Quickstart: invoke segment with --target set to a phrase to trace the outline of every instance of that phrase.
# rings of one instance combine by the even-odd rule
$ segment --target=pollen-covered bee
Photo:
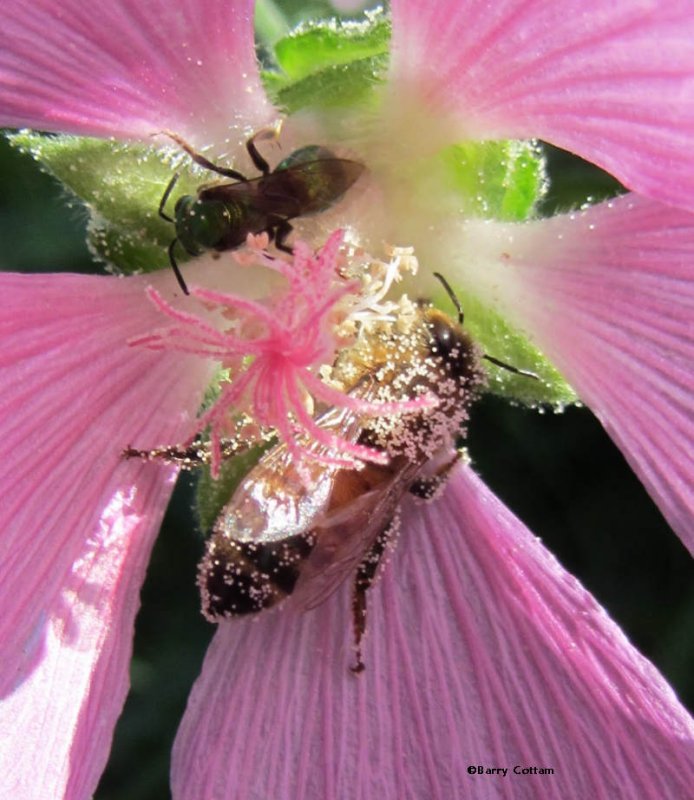
[[[357,657],[353,672],[364,670],[360,645],[366,629],[366,596],[397,528],[399,503],[407,492],[424,499],[432,498],[460,456],[453,445],[464,429],[470,407],[484,382],[483,357],[516,372],[523,372],[483,354],[462,327],[463,315],[447,282],[437,275],[459,310],[457,322],[425,301],[410,305],[407,312],[377,326],[338,356],[332,372],[350,396],[374,403],[386,403],[433,394],[438,404],[400,415],[365,416],[344,408],[330,408],[315,419],[324,432],[385,454],[384,463],[365,462],[360,468],[345,468],[307,459],[299,465],[285,443],[272,447],[240,483],[218,517],[197,571],[204,616],[211,621],[257,613],[285,601],[301,611],[321,605],[347,578],[353,579],[352,610]],[[127,456],[195,459],[194,452],[168,448],[157,451],[126,450]],[[306,445],[320,455],[325,446],[315,442]]]
[[[386,452],[387,464],[365,463],[361,469],[336,468],[315,462],[307,464],[311,480],[300,474],[286,445],[280,444],[266,453],[240,484],[216,522],[198,573],[204,615],[212,621],[259,612],[286,600],[302,611],[317,607],[352,575],[353,583],[353,621],[357,650],[356,673],[364,668],[360,647],[366,624],[366,595],[398,524],[398,507],[405,492],[430,499],[457,459],[453,445],[483,378],[479,351],[462,327],[429,303],[415,304],[411,318],[387,324],[338,359],[334,372],[344,376],[352,394],[379,403],[430,392],[438,399],[437,407],[394,417],[361,418],[347,409],[329,409],[317,419],[321,427],[351,441]]]

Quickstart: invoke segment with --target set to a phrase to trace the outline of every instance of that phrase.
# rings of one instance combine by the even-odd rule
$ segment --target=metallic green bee
[[[173,218],[163,210],[180,175],[174,174],[163,195],[159,207],[159,216],[175,225],[176,235],[168,249],[170,263],[184,293],[189,293],[175,258],[174,249],[178,242],[190,256],[200,255],[208,250],[223,251],[232,250],[244,244],[249,233],[256,234],[265,232],[281,251],[293,252],[284,242],[293,228],[289,220],[322,212],[338,201],[357,180],[364,170],[364,165],[355,161],[336,157],[329,149],[315,145],[305,146],[291,153],[272,170],[256,148],[255,140],[266,132],[260,132],[247,141],[246,147],[251,159],[262,175],[249,179],[238,171],[216,165],[194,150],[177,135],[167,134],[183,148],[198,165],[236,181],[200,186],[196,196],[184,195],[177,200]]]

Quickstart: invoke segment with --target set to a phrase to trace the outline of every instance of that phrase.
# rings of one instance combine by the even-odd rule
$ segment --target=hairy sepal
[[[192,194],[203,180],[184,165],[174,151],[85,137],[44,135],[31,132],[21,132],[10,137],[11,144],[37,161],[44,170],[58,179],[70,194],[81,202],[88,215],[88,243],[96,257],[114,271],[129,274],[154,271],[168,266],[167,247],[175,236],[174,227],[159,216],[158,207],[165,190],[175,171],[182,173],[167,206],[166,212],[172,217],[176,198],[184,194]],[[182,262],[188,258],[180,247],[176,258]]]
[[[322,110],[338,108],[352,108],[356,105],[369,104],[375,100],[375,89],[379,86],[387,68],[390,36],[390,21],[383,13],[375,12],[366,15],[362,22],[345,22],[333,19],[302,25],[276,43],[274,50],[276,69],[264,71],[263,76],[266,90],[277,106],[291,114],[302,109]]]

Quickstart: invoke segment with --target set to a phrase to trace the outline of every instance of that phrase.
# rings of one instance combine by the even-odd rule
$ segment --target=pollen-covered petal
[[[370,592],[364,673],[354,676],[348,587],[314,611],[297,617],[281,609],[254,622],[221,624],[191,697],[173,749],[173,798],[203,797],[209,800],[256,797],[320,799],[354,797],[407,800],[466,797],[624,797],[652,800],[687,796],[694,777],[693,724],[661,676],[631,645],[603,610],[468,468],[457,471],[442,498],[426,506],[407,506],[400,541],[381,581]],[[470,775],[468,766],[553,769],[553,774]]]
[[[245,129],[240,137],[270,121],[272,110],[260,82],[254,47],[252,0],[147,0],[111,0],[98,6],[83,0],[62,0],[59,4],[48,0],[8,0],[3,5],[0,38],[0,126],[25,127],[90,135],[142,139],[166,128],[200,146],[225,143],[231,128]]]
[[[392,0],[393,28],[391,75],[397,108],[410,91],[413,110],[430,118],[445,116],[451,124],[448,135],[481,139],[538,137],[578,154],[606,169],[632,190],[694,211],[694,6],[690,0],[675,0],[660,4],[629,0],[605,4],[602,0],[555,0],[551,2],[516,2]]]
[[[520,225],[470,224],[460,236],[467,250],[475,253],[478,260],[458,263],[455,278],[522,329],[555,364],[605,426],[676,532],[694,553],[694,297],[694,215],[629,195],[580,212]]]
[[[3,652],[0,667],[0,796],[21,800],[37,798],[83,798],[92,796],[109,751],[113,729],[126,695],[133,625],[148,556],[175,478],[175,468],[121,459],[121,450],[128,445],[144,448],[179,442],[189,434],[206,376],[202,360],[128,347],[127,339],[159,324],[159,315],[144,296],[146,282],[172,279],[167,273],[126,279],[69,275],[20,275],[0,273],[0,455],[0,640]]]

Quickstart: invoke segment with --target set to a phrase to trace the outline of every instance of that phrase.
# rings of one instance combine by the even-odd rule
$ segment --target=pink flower
[[[369,402],[329,386],[310,371],[317,365],[333,363],[339,345],[347,345],[332,333],[339,326],[334,318],[337,304],[351,295],[358,296],[360,282],[341,279],[338,273],[338,253],[344,236],[338,230],[315,256],[304,242],[296,242],[292,259],[259,253],[257,263],[285,277],[287,285],[269,306],[237,295],[193,288],[190,293],[195,299],[223,309],[224,324],[233,323],[232,331],[227,332],[189,313],[179,311],[164,301],[156,290],[150,289],[147,294],[157,307],[177,324],[128,342],[157,350],[171,349],[213,358],[232,373],[233,379],[225,383],[218,398],[199,419],[196,432],[201,434],[209,427],[212,478],[219,479],[222,456],[222,440],[235,430],[229,430],[229,416],[245,412],[261,430],[280,436],[302,473],[308,460],[346,468],[358,467],[362,459],[378,463],[388,463],[384,453],[327,432],[317,424],[305,408],[305,398],[309,396],[327,405],[372,416],[408,412],[435,405],[435,398],[423,397],[392,402]],[[307,446],[306,439],[324,446],[327,452],[317,452]],[[254,357],[250,364],[244,362],[248,356]]]
[[[393,0],[392,60],[379,114],[340,128],[299,115],[286,125],[290,141],[353,147],[371,170],[371,183],[344,207],[302,230],[320,244],[325,227],[350,221],[368,246],[381,240],[413,244],[426,274],[445,264],[448,278],[528,333],[598,415],[683,541],[694,550],[692,371],[694,286],[689,273],[694,251],[694,9],[684,0],[653,10],[639,2],[494,3]],[[351,644],[345,593],[300,617],[273,614],[255,624],[221,624],[195,687],[174,748],[172,780],[174,798],[549,796],[686,797],[692,786],[692,722],[665,683],[587,594],[467,468],[458,469],[438,503],[404,509],[407,520],[393,562],[372,594],[366,673],[357,680],[344,667]],[[2,661],[0,723],[2,796],[86,798],[94,792],[125,695],[134,616],[148,555],[174,478],[172,467],[121,460],[120,451],[128,444],[181,442],[197,428],[195,414],[210,376],[211,363],[196,356],[129,346],[166,322],[144,294],[148,284],[168,308],[176,287],[166,270],[139,278],[0,275],[3,382],[0,577]],[[9,0],[3,11],[0,53],[0,121],[6,125],[146,141],[167,129],[200,146],[238,156],[248,135],[277,117],[261,86],[252,41],[252,2],[221,0],[105,4]],[[575,213],[523,224],[452,215],[427,193],[415,191],[426,158],[458,140],[537,136],[580,154],[616,175],[634,194]],[[231,258],[186,265],[190,282],[228,294]],[[554,774],[503,778],[469,773],[475,766],[550,767]]]

